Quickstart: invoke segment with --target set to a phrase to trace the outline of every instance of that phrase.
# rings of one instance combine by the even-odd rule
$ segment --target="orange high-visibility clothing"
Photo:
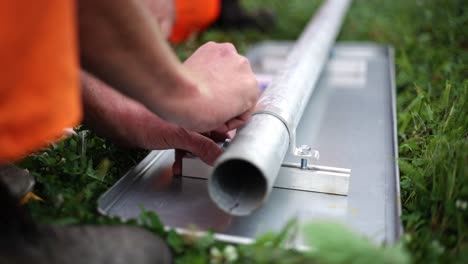
[[[18,159],[25,155],[42,147],[49,141],[56,139],[63,134],[63,128],[74,126],[81,120],[81,107],[79,87],[79,72],[75,10],[75,2],[71,0],[49,0],[45,1],[0,1],[0,164]]]
[[[209,26],[219,17],[221,6],[220,0],[175,0],[176,14],[175,21],[170,38],[169,38],[172,43],[178,43],[185,40],[195,32],[199,32],[205,29]]]

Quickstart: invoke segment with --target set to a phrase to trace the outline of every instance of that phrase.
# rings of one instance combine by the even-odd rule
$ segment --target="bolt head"
[[[297,148],[297,153],[300,155],[306,155],[306,156],[311,154],[312,149],[311,148],[309,145],[302,145]]]
[[[310,160],[318,160],[319,158],[319,152],[316,150],[312,150],[312,148],[308,145],[302,145],[298,147],[297,146],[294,152],[294,154],[295,156]]]

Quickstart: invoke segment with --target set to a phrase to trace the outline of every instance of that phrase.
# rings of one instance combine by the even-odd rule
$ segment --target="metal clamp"
[[[308,170],[308,161],[318,161],[319,159],[319,151],[317,150],[312,150],[312,148],[308,145],[302,145],[300,146],[295,148],[294,152],[294,156],[300,157],[301,159],[301,164],[300,168],[304,170]]]
[[[282,116],[278,113],[274,111],[262,109],[253,113],[252,115],[261,114],[265,114],[270,115],[276,118],[281,121],[284,125],[288,133],[289,137],[289,149],[290,151],[294,156],[303,157],[306,159],[312,159],[316,162],[319,158],[319,152],[316,150],[311,150],[309,146],[307,145],[302,145],[298,147],[297,148],[296,142],[295,129],[293,129],[290,123]],[[311,154],[307,154],[305,149],[306,149],[309,148],[309,152],[313,152]],[[313,155],[310,158],[309,155]],[[305,154],[300,154],[304,152]],[[307,160],[306,163],[307,165]]]

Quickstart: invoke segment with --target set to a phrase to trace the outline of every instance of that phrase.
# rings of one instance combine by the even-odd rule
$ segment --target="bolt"
[[[308,169],[308,163],[307,159],[302,158],[301,161],[301,169],[305,170]]]
[[[297,148],[297,154],[300,156],[302,156],[301,161],[301,169],[308,169],[308,161],[306,157],[311,155],[311,147],[307,145],[301,145],[301,146]]]
[[[222,148],[225,149],[229,146],[230,142],[231,144],[231,139],[228,138],[227,140],[226,138],[224,143],[223,141]]]

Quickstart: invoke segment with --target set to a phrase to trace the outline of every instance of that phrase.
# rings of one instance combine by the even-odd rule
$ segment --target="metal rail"
[[[228,148],[216,162],[214,171],[208,182],[209,193],[212,200],[223,210],[233,215],[248,215],[260,206],[267,198],[273,186],[283,160],[289,148],[295,150],[295,131],[326,62],[342,23],[343,19],[351,1],[347,0],[327,0],[321,7],[303,32],[289,56],[283,70],[272,82],[259,101],[260,110],[253,115],[247,125],[240,129]]]

